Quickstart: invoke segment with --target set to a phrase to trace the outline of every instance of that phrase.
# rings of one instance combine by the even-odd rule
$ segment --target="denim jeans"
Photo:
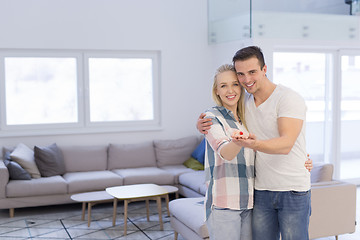
[[[251,226],[252,218],[252,210],[233,210],[225,208],[221,208],[213,207],[210,215],[206,223],[209,231],[210,240],[252,240],[252,230]]]
[[[265,191],[255,190],[254,195],[253,224],[253,240],[278,240],[280,235],[282,240],[308,240],[309,238],[308,234],[309,220],[311,209],[311,194],[310,190],[305,192],[287,191],[275,192],[277,191]]]

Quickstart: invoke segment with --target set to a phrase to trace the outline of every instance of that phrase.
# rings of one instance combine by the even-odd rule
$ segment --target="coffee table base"
[[[128,203],[135,201],[139,201],[144,200],[146,201],[147,215],[147,219],[149,219],[149,205],[148,200],[156,200],[157,202],[158,213],[159,215],[160,229],[163,230],[163,226],[161,210],[161,198],[166,198],[171,191],[164,187],[154,184],[135,184],[133,185],[127,185],[123,186],[113,187],[106,188],[106,192],[113,196],[114,200],[113,225],[115,225],[116,220],[116,216],[117,200],[124,200],[124,235],[128,234],[127,233],[127,221]],[[175,190],[177,191],[177,187]]]
[[[82,215],[81,220],[85,220],[85,216],[86,206],[88,207],[88,227],[90,227],[91,219],[91,211],[92,207],[96,204],[108,202],[112,201],[114,198],[105,191],[97,191],[95,192],[88,192],[76,194],[72,195],[71,198],[72,200],[83,203],[82,204]]]
[[[159,218],[160,226],[160,230],[163,230],[162,211],[161,202],[161,197],[163,196],[158,196],[154,197],[148,197],[132,199],[124,199],[124,236],[127,235],[127,227],[128,209],[128,205],[130,202],[143,201],[145,200],[146,201],[147,221],[149,221],[149,200],[156,200],[157,204]],[[115,226],[116,221],[117,209],[117,205],[118,199],[116,198],[114,198],[113,207],[113,226]]]

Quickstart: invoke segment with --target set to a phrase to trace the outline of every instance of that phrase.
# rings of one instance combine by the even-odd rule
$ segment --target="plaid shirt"
[[[209,217],[212,206],[237,210],[253,209],[254,175],[254,161],[255,155],[252,149],[242,148],[238,155],[230,161],[223,159],[220,154],[221,148],[231,141],[231,134],[234,129],[239,129],[244,132],[248,132],[243,125],[236,121],[232,112],[223,107],[214,107],[206,112],[206,118],[212,118],[213,125],[205,136],[207,140],[205,158],[205,166],[206,182],[208,186],[205,199],[206,219]]]

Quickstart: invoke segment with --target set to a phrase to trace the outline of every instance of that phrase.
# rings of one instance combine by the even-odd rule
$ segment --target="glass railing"
[[[254,38],[270,38],[293,39],[330,40],[328,41],[339,40],[359,40],[359,16],[311,13],[281,12],[259,11],[253,11],[252,15],[253,17],[252,32]]]
[[[251,38],[251,1],[247,0],[235,0],[231,1],[217,0],[208,0],[208,40],[210,44],[232,41],[242,39]]]
[[[284,4],[280,4],[281,1],[274,1],[274,5],[279,5],[266,8],[260,3],[265,0],[229,0],[225,1],[221,0],[208,0],[208,36],[209,44],[219,43],[239,40],[253,38],[286,39],[304,39],[333,41],[344,40],[360,40],[359,28],[360,18],[359,14],[349,15],[354,11],[355,5],[350,10],[350,5],[343,3],[337,5],[343,9],[338,11],[331,9],[338,7],[330,4],[321,7],[317,1],[316,9],[306,9],[312,4],[301,2],[295,2]]]

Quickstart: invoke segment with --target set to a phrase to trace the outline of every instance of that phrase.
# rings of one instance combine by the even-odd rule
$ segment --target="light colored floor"
[[[164,231],[160,230],[159,220],[155,201],[150,203],[150,222],[146,218],[145,202],[134,202],[129,204],[128,225],[128,236],[123,236],[123,207],[119,202],[116,226],[112,226],[112,203],[94,205],[92,213],[92,219],[91,226],[87,228],[87,221],[81,221],[81,204],[74,204],[31,208],[15,209],[15,218],[9,218],[9,214],[7,210],[0,210],[0,240],[23,240],[27,239],[36,240],[81,240],[95,240],[93,239],[102,240],[108,239],[115,240],[138,240],[148,239],[153,240],[157,239],[166,240],[170,240],[174,239],[174,234],[171,228],[164,201],[162,205],[162,213],[164,225]],[[338,240],[360,240],[360,228],[358,224],[355,233],[351,234],[340,235]],[[357,194],[357,223],[360,223],[360,187],[358,187]],[[335,237],[320,238],[316,240],[334,240]],[[178,240],[184,240],[180,235]]]
[[[92,221],[90,227],[87,226],[87,221],[81,221],[81,204],[75,204],[32,208],[16,209],[14,218],[8,218],[8,211],[0,210],[0,240],[23,240],[25,239],[40,240],[60,239],[65,240],[96,239],[100,240],[111,239],[117,240],[128,239],[132,240],[139,239],[156,239],[167,240],[174,239],[174,235],[169,220],[164,201],[162,205],[162,213],[164,226],[164,230],[161,232],[157,210],[156,202],[150,202],[150,222],[147,221],[146,216],[145,202],[135,202],[129,204],[128,217],[128,232],[127,236],[123,236],[123,207],[121,203],[118,207],[118,213],[116,225],[112,227],[112,213],[113,209],[111,203],[99,204],[94,206],[92,212]]]

